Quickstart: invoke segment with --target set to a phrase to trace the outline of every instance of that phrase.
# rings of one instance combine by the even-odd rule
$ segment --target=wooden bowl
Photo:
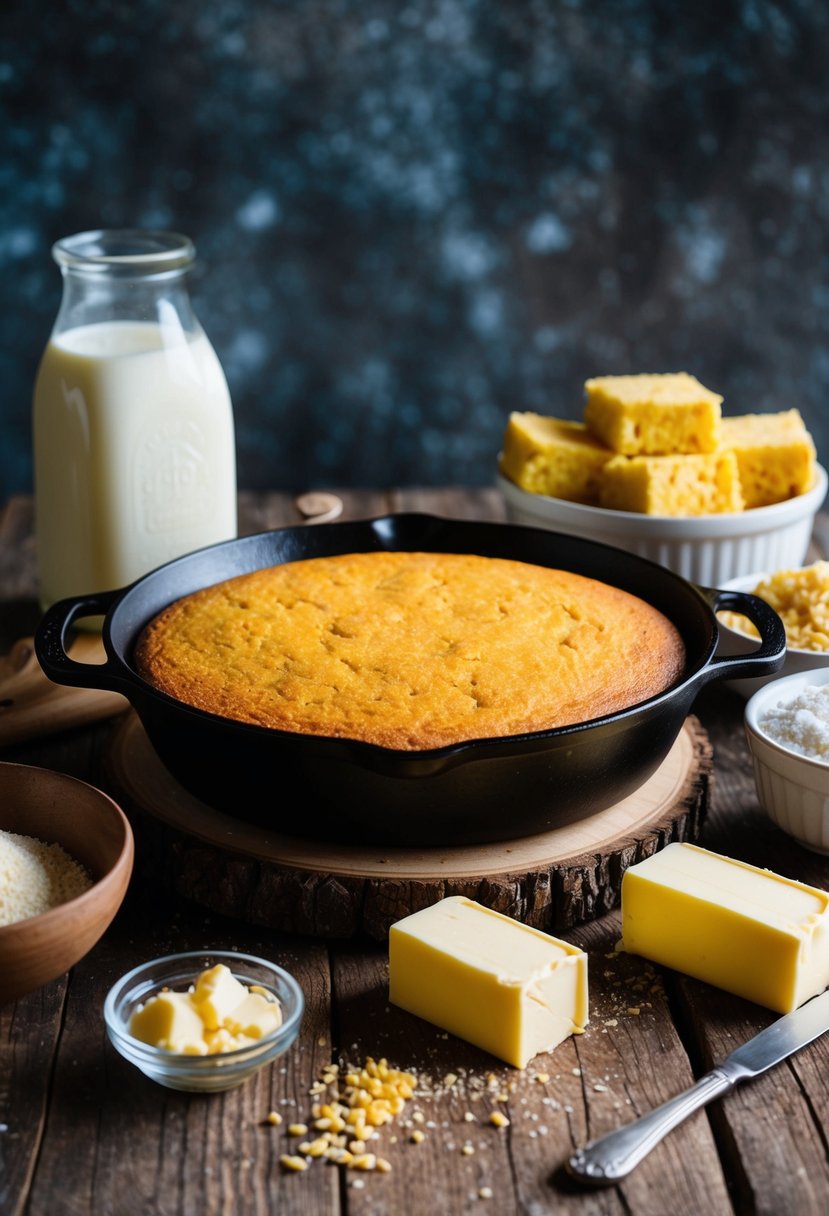
[[[62,975],[92,948],[110,924],[123,901],[132,871],[134,855],[133,834],[126,816],[110,797],[87,783],[53,771],[15,763],[0,763],[0,829],[60,844],[91,875],[94,885],[81,895],[45,913],[0,927],[0,1002],[12,1001]]]

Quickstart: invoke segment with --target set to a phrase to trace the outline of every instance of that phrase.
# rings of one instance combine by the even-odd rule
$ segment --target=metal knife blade
[[[829,989],[820,995],[811,999],[794,1011],[778,1019],[732,1052],[720,1067],[739,1073],[739,1079],[756,1076],[765,1071],[812,1042],[829,1028]]]
[[[604,1136],[572,1154],[567,1163],[568,1174],[594,1186],[608,1185],[618,1182],[634,1169],[644,1158],[670,1131],[691,1114],[742,1081],[759,1075],[814,1041],[829,1029],[829,989],[792,1012],[780,1018],[736,1049],[718,1066],[706,1074],[687,1090],[631,1123]]]

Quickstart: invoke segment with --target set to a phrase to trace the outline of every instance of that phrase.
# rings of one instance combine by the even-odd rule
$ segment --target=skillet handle
[[[37,628],[34,639],[35,653],[46,676],[55,683],[71,686],[124,692],[128,684],[118,673],[118,668],[109,655],[103,664],[79,662],[69,657],[66,646],[67,634],[74,621],[80,618],[105,614],[111,606],[123,593],[122,588],[111,591],[67,598],[56,602],[47,610]]]
[[[785,628],[779,616],[767,602],[752,594],[736,590],[699,588],[708,601],[713,611],[732,610],[748,617],[761,634],[761,643],[757,649],[747,654],[714,657],[702,673],[705,681],[721,678],[760,677],[775,673],[783,664],[786,652],[786,639]]]

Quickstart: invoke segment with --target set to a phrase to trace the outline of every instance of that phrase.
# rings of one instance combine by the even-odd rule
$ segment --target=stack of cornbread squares
[[[586,380],[583,422],[566,421],[531,412],[512,412],[504,436],[500,465],[502,474],[526,491],[605,508],[666,516],[695,516],[748,510],[794,497],[810,489],[815,479],[816,448],[797,408],[770,414],[721,415],[722,397],[704,387],[692,374],[682,373],[605,376]]]

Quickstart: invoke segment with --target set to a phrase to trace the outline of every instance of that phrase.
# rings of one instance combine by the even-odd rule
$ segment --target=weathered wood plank
[[[149,1216],[173,1216],[177,1213],[264,1215],[275,1210],[335,1216],[341,1206],[333,1170],[298,1179],[280,1167],[278,1158],[290,1143],[284,1128],[305,1108],[308,1091],[321,1063],[330,1058],[330,990],[328,957],[324,946],[240,932],[238,925],[200,914],[192,918],[182,906],[149,892],[152,900],[133,898],[129,914],[122,914],[116,928],[73,972],[49,1105],[48,1134],[43,1143],[27,1210],[30,1216],[66,1216],[70,1213],[145,1213]],[[282,962],[301,982],[307,1003],[299,1041],[289,1052],[242,1086],[219,1095],[186,1095],[160,1087],[122,1059],[106,1039],[101,1013],[105,993],[126,967],[152,957],[184,949],[234,948]],[[283,1127],[272,1127],[264,1121],[272,1108],[284,1115]]]
[[[62,979],[11,1004],[0,1007],[0,1149],[0,1212],[12,1216],[22,1213],[41,1143],[49,1105],[49,1090],[51,1073],[58,1047],[61,1019],[66,990],[66,980]]]
[[[708,1114],[739,1211],[774,1216],[825,1212],[829,1206],[829,1157],[826,1128],[829,1124],[829,1090],[825,1076],[829,1046],[822,1040],[771,1073],[745,1085],[710,1107]],[[769,820],[758,801],[751,762],[741,724],[744,700],[732,692],[708,690],[694,706],[709,730],[717,767],[712,802],[700,842],[707,847],[825,889],[829,880],[828,860],[796,845]],[[732,1049],[773,1020],[776,1015],[701,983],[667,974],[677,997],[677,1009],[697,1076],[722,1060]]]
[[[270,492],[256,493],[248,491],[239,494],[239,534],[243,535],[276,528],[301,524],[308,522],[295,507],[296,497],[285,493]],[[333,490],[343,503],[342,520],[368,518],[386,513],[390,508],[390,497],[388,492],[380,490]]]
[[[575,1103],[571,1142],[564,1144],[558,1161],[561,1166],[572,1148],[605,1134],[654,1108],[692,1083],[694,1078],[686,1051],[673,1021],[670,1004],[655,969],[643,959],[616,952],[619,931],[618,912],[578,929],[570,937],[590,953],[591,1023],[584,1035],[573,1041],[581,1074],[580,1102]],[[733,1211],[715,1143],[705,1118],[688,1120],[680,1135],[661,1144],[618,1189],[626,1212],[729,1213]],[[570,1210],[581,1212],[578,1201],[585,1193],[579,1190]]]
[[[10,599],[34,594],[35,579],[34,500],[28,496],[18,496],[9,499],[0,511],[0,582],[4,595]]]
[[[387,1058],[391,1066],[416,1072],[419,1090],[405,1111],[377,1137],[378,1151],[392,1163],[392,1173],[361,1175],[346,1171],[348,1210],[356,1215],[405,1212],[410,1216],[451,1215],[482,1208],[479,1190],[490,1188],[492,1210],[504,1216],[517,1210],[509,1156],[509,1129],[496,1129],[487,1122],[491,1110],[509,1111],[509,1103],[496,1101],[496,1096],[508,1083],[509,1069],[491,1057],[388,1004],[388,965],[385,950],[368,953],[354,949],[339,949],[333,967],[334,1022],[338,1032],[337,1043],[344,1062],[361,1065],[367,1057]],[[424,1132],[424,1142],[415,1145],[410,1138],[415,1129]],[[462,1146],[472,1144],[475,1153],[465,1157]],[[455,1076],[455,1084],[447,1084],[445,1078]],[[488,1089],[490,1074],[496,1088]],[[467,1122],[467,1112],[475,1118]]]
[[[34,532],[33,498],[20,496],[9,500],[0,510],[0,652],[5,653],[18,638],[31,636],[40,617],[40,611],[36,599],[36,562]]]
[[[829,1156],[826,1133],[829,1110],[829,1045],[823,1038],[765,1075],[743,1084],[707,1109],[733,1187],[736,1210],[758,1216],[823,1216],[829,1207]],[[779,1016],[691,979],[680,977],[676,982],[682,1014],[701,1074],[722,1061],[729,1053]]]
[[[480,1187],[491,1189],[493,1209],[500,1214],[538,1212],[608,1213],[653,1211],[731,1213],[732,1209],[711,1131],[704,1116],[688,1122],[681,1137],[665,1144],[620,1188],[592,1192],[578,1187],[563,1176],[562,1166],[573,1148],[634,1118],[693,1082],[689,1061],[674,1028],[666,996],[651,967],[642,961],[614,953],[618,922],[612,916],[569,936],[590,951],[591,1022],[584,1035],[564,1041],[551,1055],[539,1055],[525,1071],[517,1070],[387,1004],[387,961],[384,953],[372,953],[370,973],[365,954],[341,948],[334,959],[335,1022],[341,1054],[352,1062],[385,1055],[391,1063],[428,1077],[411,1108],[423,1114],[428,1138],[416,1147],[407,1142],[413,1126],[406,1111],[395,1126],[396,1144],[387,1129],[380,1140],[393,1168],[391,1175],[369,1175],[357,1195],[349,1188],[349,1210],[358,1213],[403,1211],[425,1216],[437,1209],[446,1214],[480,1211]],[[511,1127],[498,1131],[486,1122],[492,1109],[505,1111]],[[450,1088],[442,1081],[448,1071],[459,1078]],[[466,1142],[476,1151],[464,1156]]]
[[[482,487],[463,489],[448,487],[433,489],[414,488],[394,490],[391,495],[391,509],[397,512],[420,512],[453,518],[489,520],[497,522],[505,519],[505,508],[499,491],[493,487]]]

